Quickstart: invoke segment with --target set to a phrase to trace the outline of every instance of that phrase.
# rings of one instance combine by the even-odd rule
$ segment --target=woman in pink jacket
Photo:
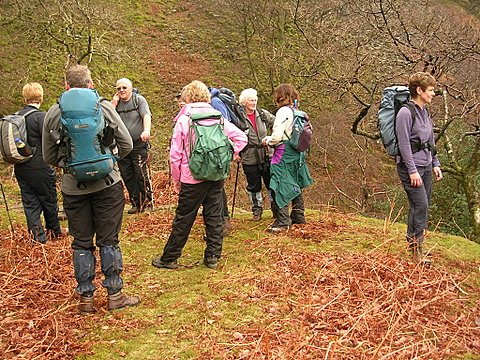
[[[174,190],[179,193],[178,203],[171,233],[161,256],[153,257],[152,265],[159,268],[174,269],[178,268],[177,260],[180,256],[185,245],[201,204],[203,207],[203,217],[206,230],[206,248],[204,252],[204,264],[211,269],[215,268],[221,255],[223,239],[222,191],[224,181],[203,181],[194,179],[188,164],[190,148],[189,139],[190,115],[200,113],[211,113],[215,112],[210,103],[210,93],[206,85],[199,81],[193,81],[182,89],[182,97],[187,104],[183,113],[177,120],[174,127],[170,150],[170,164]],[[247,136],[234,125],[228,121],[224,121],[224,131],[226,135],[233,143],[234,161],[240,161],[239,153],[247,143]],[[219,120],[201,120],[206,125],[213,124]]]

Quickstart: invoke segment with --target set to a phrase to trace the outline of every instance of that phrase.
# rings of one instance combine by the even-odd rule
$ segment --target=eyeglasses
[[[118,91],[121,90],[126,90],[129,88],[126,86],[120,86],[116,88]]]

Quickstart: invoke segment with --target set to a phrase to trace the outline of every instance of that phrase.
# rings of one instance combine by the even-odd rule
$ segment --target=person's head
[[[24,85],[22,90],[22,94],[23,100],[25,104],[41,104],[43,101],[43,89],[42,87],[39,83],[33,82]]]
[[[249,89],[244,89],[241,93],[239,97],[239,102],[245,109],[248,115],[252,113],[256,110],[258,98],[256,89],[251,88],[247,88]]]
[[[178,106],[180,109],[184,107],[183,106],[187,105],[186,104],[182,97],[181,92],[177,94],[176,97],[177,102]]]
[[[419,101],[422,103],[430,103],[435,95],[434,89],[436,84],[436,80],[431,74],[424,72],[418,72],[411,75],[409,79],[409,91],[412,99]]]
[[[285,83],[277,86],[274,91],[273,96],[273,100],[275,104],[279,107],[284,106],[290,106],[294,105],[295,100],[299,101],[299,96],[297,91],[294,86],[290,84]]]
[[[132,95],[133,87],[132,82],[127,78],[122,78],[116,81],[116,90],[120,100],[125,101],[129,101]]]
[[[181,97],[187,104],[191,103],[200,102],[205,102],[210,103],[211,99],[210,92],[208,88],[202,81],[194,80],[183,88],[181,93]]]
[[[71,88],[93,88],[93,83],[90,70],[86,66],[80,65],[74,65],[69,67],[66,71],[65,76],[65,82],[67,90]]]

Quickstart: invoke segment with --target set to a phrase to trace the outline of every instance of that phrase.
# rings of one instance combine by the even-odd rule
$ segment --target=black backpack
[[[247,123],[247,116],[243,107],[237,101],[234,93],[230,89],[222,87],[223,88],[218,88],[219,92],[217,96],[227,108],[229,115],[229,120],[236,126],[243,131],[244,131],[248,128]]]

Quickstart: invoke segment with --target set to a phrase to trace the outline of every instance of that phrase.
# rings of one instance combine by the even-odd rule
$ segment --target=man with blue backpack
[[[109,101],[99,97],[94,88],[89,69],[84,66],[76,65],[67,69],[65,77],[66,91],[61,96],[58,103],[50,108],[45,118],[42,137],[43,157],[46,163],[63,168],[63,174],[61,186],[64,209],[67,215],[70,233],[73,237],[72,241],[74,274],[77,282],[76,293],[80,296],[79,309],[80,313],[95,313],[93,298],[95,287],[93,283],[96,265],[95,250],[99,246],[101,268],[105,278],[102,284],[108,291],[108,310],[137,305],[140,301],[139,297],[125,295],[122,291],[123,281],[120,275],[123,270],[123,262],[118,235],[121,229],[122,219],[125,201],[120,175],[115,163],[116,159],[126,156],[132,149],[132,140],[126,127]]]

